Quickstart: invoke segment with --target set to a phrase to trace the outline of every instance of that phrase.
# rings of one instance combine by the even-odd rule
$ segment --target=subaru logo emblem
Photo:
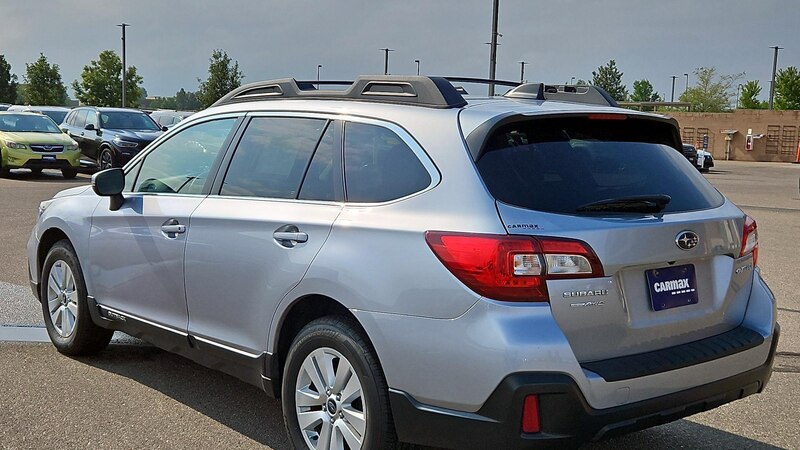
[[[683,250],[690,250],[697,246],[699,242],[699,236],[695,232],[686,230],[679,233],[676,237],[675,241],[677,246]]]
[[[50,150],[54,147],[50,145],[45,145],[42,147],[46,150]]]

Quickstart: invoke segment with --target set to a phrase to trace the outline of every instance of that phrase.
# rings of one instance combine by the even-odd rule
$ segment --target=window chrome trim
[[[395,133],[412,151],[428,173],[431,180],[428,186],[415,192],[399,198],[381,202],[364,202],[309,200],[248,196],[228,196],[212,192],[209,197],[230,198],[249,200],[256,200],[279,201],[341,205],[357,207],[380,206],[402,201],[424,193],[436,187],[441,181],[441,174],[426,151],[408,131],[397,123],[385,120],[349,114],[323,113],[300,111],[274,111],[253,111],[245,113],[249,117],[300,118],[344,121],[344,133],[346,134],[346,122],[361,123],[383,127]],[[342,151],[344,148],[344,141],[342,141]],[[344,160],[342,160],[342,167],[344,170]],[[233,148],[234,156],[236,148]]]

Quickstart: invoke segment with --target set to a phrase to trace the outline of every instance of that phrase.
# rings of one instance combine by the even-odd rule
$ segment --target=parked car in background
[[[713,155],[709,152],[700,148],[697,152],[697,167],[701,172],[705,172],[709,171],[711,167],[714,167]]]
[[[135,109],[100,107],[79,107],[72,110],[61,125],[62,130],[66,132],[76,141],[80,147],[82,155],[103,169],[122,166],[143,149],[151,142],[163,133],[164,128],[160,126],[145,113]]]
[[[693,145],[689,144],[682,144],[682,148],[681,151],[684,156],[693,164],[691,165],[697,166],[697,150]]]
[[[25,168],[39,174],[43,169],[59,169],[64,177],[70,179],[76,177],[79,166],[80,151],[77,143],[59,129],[56,123],[49,117],[41,114],[28,112],[0,112],[0,176],[8,176],[10,169]]]
[[[8,108],[8,111],[27,112],[34,112],[46,115],[52,119],[57,124],[61,124],[71,108],[56,106],[42,106],[20,105],[13,105]]]
[[[184,119],[196,113],[195,112],[189,111],[158,110],[150,113],[150,117],[161,126],[170,128],[180,122]]]
[[[0,103],[0,111],[5,111],[12,105],[3,103]]]

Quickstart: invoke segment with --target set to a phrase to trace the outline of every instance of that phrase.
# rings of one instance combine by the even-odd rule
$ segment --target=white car
[[[709,171],[711,167],[714,167],[713,157],[711,153],[703,149],[697,149],[697,155],[696,164],[698,168],[701,172],[705,172]]]

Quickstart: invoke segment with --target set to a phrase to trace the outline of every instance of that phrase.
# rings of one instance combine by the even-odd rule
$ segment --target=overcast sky
[[[136,66],[150,95],[172,96],[178,89],[197,90],[197,77],[206,78],[211,50],[222,49],[239,62],[246,82],[284,77],[315,80],[317,64],[322,64],[322,79],[352,79],[356,74],[383,73],[383,53],[378,49],[387,46],[397,50],[390,54],[389,71],[395,74],[416,72],[414,60],[420,58],[423,74],[487,77],[492,0],[317,0],[268,1],[264,0],[215,1],[205,0],[134,1],[38,0],[0,0],[0,54],[4,54],[21,81],[27,63],[34,61],[41,52],[60,67],[65,85],[80,77],[81,69],[106,48],[121,52],[120,30],[115,24],[128,22],[127,64]],[[573,76],[590,80],[592,70],[615,58],[629,88],[636,79],[646,78],[669,100],[672,75],[678,75],[675,97],[684,90],[684,75],[701,66],[715,66],[721,74],[747,72],[743,80],[760,79],[763,99],[767,99],[772,62],[772,45],[782,45],[778,67],[800,66],[800,0],[500,0],[498,78],[519,79],[519,60],[527,61],[526,79],[564,84]]]

